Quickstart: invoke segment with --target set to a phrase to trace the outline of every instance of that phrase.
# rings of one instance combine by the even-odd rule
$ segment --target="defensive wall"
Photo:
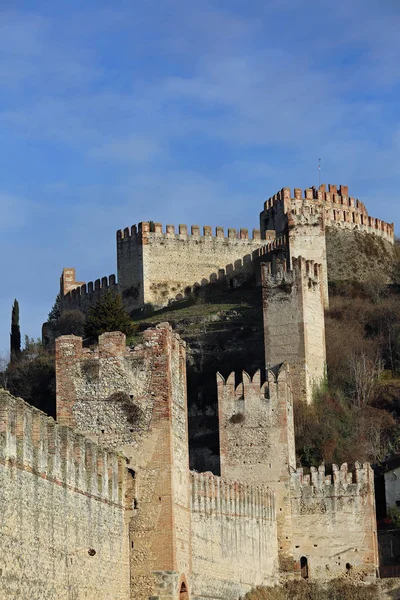
[[[301,188],[295,188],[292,197],[290,188],[283,188],[264,203],[264,209],[260,215],[261,234],[268,230],[274,230],[281,233],[287,226],[286,215],[290,217],[306,217],[316,215],[321,217],[325,227],[337,227],[364,231],[386,239],[392,243],[394,242],[394,224],[385,222],[379,219],[369,216],[364,203],[348,195],[348,186],[338,186],[329,184],[327,192],[325,184],[321,184],[318,188],[314,187],[306,189],[303,194]]]
[[[311,468],[311,475],[303,475],[303,469],[298,469],[291,477],[293,539],[295,559],[295,570],[300,570],[301,557],[306,558],[309,578],[325,578],[338,577],[346,571],[358,572],[375,576],[379,565],[375,510],[374,477],[372,469],[367,462],[363,466],[356,462],[354,472],[349,471],[346,463],[340,467],[333,465],[333,475],[327,475],[323,465],[318,468]]]
[[[236,482],[227,481],[210,473],[191,472],[192,567],[191,587],[193,598],[239,598],[254,586],[263,584],[270,585],[277,581],[277,547],[275,501],[274,494],[270,489],[259,486],[255,487]]]
[[[126,347],[125,335],[117,332],[100,335],[98,347],[91,349],[82,348],[82,339],[75,336],[62,336],[56,340],[57,417],[61,423],[68,423],[92,439],[123,452],[134,481],[133,503],[135,510],[129,524],[129,538],[132,599],[140,600],[155,596],[163,600],[177,600],[183,585],[190,598],[220,598],[223,592],[229,600],[250,591],[254,581],[271,584],[276,580],[276,528],[273,504],[273,494],[269,491],[238,484],[189,471],[188,449],[185,344],[167,323],[144,333],[144,344],[132,349]],[[265,555],[261,549],[269,549]]]
[[[321,265],[300,256],[292,259],[292,269],[287,271],[286,260],[275,264],[267,262],[262,265],[262,278],[265,360],[267,368],[287,361],[290,365],[292,390],[296,398],[311,402],[314,389],[324,380],[326,370],[325,329],[323,292],[323,273]]]
[[[86,439],[69,428],[60,425],[40,411],[0,390],[0,547],[1,556],[0,597],[9,600],[27,600],[43,598],[62,600],[82,598],[105,600],[129,600],[129,553],[126,520],[131,513],[130,494],[130,478],[123,457]]]
[[[164,232],[161,223],[144,222],[117,232],[117,247],[118,281],[125,302],[132,308],[148,303],[160,306],[166,305],[170,299],[183,298],[195,285],[200,286],[222,278],[227,279],[232,287],[255,272],[253,260],[253,252],[275,238],[275,234],[271,231],[268,238],[261,240],[260,231],[254,229],[250,240],[247,229],[229,229],[227,238],[222,227],[217,227],[213,237],[211,226],[204,226],[201,233],[199,226],[193,224],[189,235],[187,225],[180,225],[176,233],[174,225],[167,225]]]
[[[222,477],[232,477],[245,484],[269,485],[276,493],[276,503],[279,568],[281,576],[300,576],[302,567],[309,570],[302,576],[326,579],[339,577],[351,569],[365,575],[375,576],[378,563],[373,473],[370,464],[356,465],[354,474],[348,471],[346,463],[339,468],[333,466],[333,481],[331,475],[325,475],[325,468],[311,469],[311,475],[303,475],[303,469],[296,468],[292,396],[290,387],[291,373],[286,365],[268,371],[266,383],[261,383],[259,371],[251,379],[245,372],[240,383],[236,385],[233,372],[226,380],[222,376],[217,377],[218,391],[221,463]]]
[[[369,216],[365,205],[357,199],[348,195],[348,186],[328,185],[328,192],[323,184],[318,187],[308,188],[303,193],[301,189],[295,188],[292,197],[290,188],[283,188],[264,203],[264,209],[260,215],[260,223],[261,237],[270,230],[274,230],[277,236],[287,236],[287,259],[289,265],[292,256],[303,256],[322,265],[322,273],[324,304],[328,307],[328,281],[359,279],[365,281],[371,280],[371,270],[374,277],[382,279],[382,271],[387,271],[387,265],[391,260],[394,238],[394,225]],[[384,279],[387,284],[391,279],[391,273],[385,273]]]
[[[86,314],[91,306],[97,302],[104,294],[106,290],[119,291],[115,275],[113,274],[88,283],[76,281],[75,268],[64,268],[60,280],[60,289],[61,311],[72,310],[79,310]]]

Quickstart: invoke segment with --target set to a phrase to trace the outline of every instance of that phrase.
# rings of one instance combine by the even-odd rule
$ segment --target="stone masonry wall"
[[[201,473],[191,472],[192,555],[192,599],[235,600],[257,585],[273,585],[277,580],[277,548],[275,502],[273,492],[261,486],[254,487],[240,483],[228,482],[210,473]]]
[[[126,600],[130,599],[129,584],[129,549],[125,519],[131,508],[126,502],[129,487],[129,476],[125,475],[125,461],[116,454],[98,446],[68,428],[59,425],[40,411],[13,397],[6,392],[0,390],[0,553],[1,557],[0,598],[10,600],[81,600]],[[88,549],[96,550],[92,557]]]
[[[373,471],[367,462],[362,466],[356,462],[354,473],[349,472],[346,463],[339,468],[333,464],[333,482],[331,475],[326,475],[324,466],[311,469],[311,475],[303,475],[303,470],[299,469],[292,476],[291,487],[292,491],[293,535],[295,567],[299,571],[301,557],[307,558],[309,576],[313,578],[332,578],[342,576],[349,568],[353,573],[357,571],[375,576],[378,565],[377,530],[375,512],[374,481]]]
[[[394,225],[369,216],[365,205],[357,199],[348,195],[348,186],[342,186],[330,185],[327,192],[325,184],[321,184],[318,189],[315,187],[306,189],[303,194],[301,189],[295,187],[293,197],[290,188],[284,188],[264,203],[264,209],[260,215],[261,234],[266,231],[271,230],[281,233],[286,228],[285,215],[298,216],[317,215],[321,217],[325,226],[350,229],[368,232],[394,243]]]
[[[293,407],[287,366],[268,371],[266,383],[261,384],[259,371],[251,378],[244,372],[242,382],[236,387],[234,372],[225,380],[221,375],[217,375],[219,420],[221,474],[223,478],[239,481],[245,485],[260,486],[267,486],[275,491],[277,524],[279,567],[282,572],[292,572],[293,567],[291,510],[290,501],[290,470],[295,470],[296,466],[294,438]]]
[[[258,256],[257,250],[266,244],[266,240],[261,240],[259,230],[253,230],[253,239],[249,239],[247,229],[241,229],[239,233],[234,229],[228,229],[228,237],[224,237],[224,229],[217,226],[215,238],[210,227],[204,227],[202,236],[198,226],[192,226],[190,235],[186,225],[179,225],[179,233],[175,233],[175,227],[168,224],[164,233],[161,224],[139,223],[138,227],[134,226],[117,232],[118,280],[123,299],[131,309],[148,302],[158,306],[164,306],[171,300],[182,297],[196,285],[202,285],[225,278],[233,285],[254,273],[254,258]],[[267,241],[272,241],[276,235],[272,232]]]
[[[189,473],[186,394],[186,363],[185,344],[167,323],[144,332],[144,344],[132,350],[126,348],[125,336],[117,331],[99,336],[99,346],[93,351],[82,349],[82,339],[72,336],[59,337],[56,343],[57,413],[59,420],[72,424],[87,435],[122,451],[129,462],[129,468],[135,483],[134,504],[136,508],[129,524],[129,537],[131,561],[131,599],[146,600],[152,595],[167,600],[176,600],[181,583],[184,579],[189,587],[191,565]]]
[[[60,288],[61,310],[79,310],[86,314],[91,306],[104,296],[105,291],[110,290],[118,292],[119,288],[114,275],[98,279],[94,282],[85,283],[76,281],[75,268],[64,268],[60,280]]]
[[[291,368],[291,380],[293,393],[296,399],[303,399],[311,403],[314,387],[322,381],[325,375],[326,352],[325,347],[325,327],[320,265],[300,257],[292,258],[293,270],[287,271],[285,262],[277,265],[275,272],[271,267],[271,263],[266,263],[262,267],[263,304],[266,366],[273,366],[287,361]]]

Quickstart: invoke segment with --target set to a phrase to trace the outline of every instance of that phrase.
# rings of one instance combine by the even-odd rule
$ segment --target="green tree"
[[[57,323],[61,315],[61,302],[60,293],[58,293],[55,300],[54,304],[52,308],[48,314],[48,322],[50,325],[51,329],[55,330],[57,327]]]
[[[17,361],[19,359],[21,352],[21,337],[19,321],[19,305],[17,300],[15,298],[12,310],[11,323],[10,346],[10,361],[13,362]]]
[[[92,339],[96,339],[103,333],[111,331],[120,331],[124,333],[128,336],[132,335],[136,329],[129,315],[123,305],[121,295],[108,289],[100,300],[89,309],[88,318],[85,325],[85,333],[88,338]]]
[[[40,340],[35,340],[25,335],[25,346],[18,361],[10,365],[7,371],[7,388],[13,396],[21,397],[27,402],[43,411],[49,415],[55,417],[56,399],[55,393],[56,389],[55,378],[55,365],[54,356],[44,348]]]

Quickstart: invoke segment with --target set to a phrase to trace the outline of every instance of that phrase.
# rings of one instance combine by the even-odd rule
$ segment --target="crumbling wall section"
[[[82,348],[82,339],[74,336],[63,336],[56,340],[57,411],[59,420],[69,423],[94,439],[121,450],[128,461],[128,466],[135,482],[134,513],[129,523],[129,540],[131,551],[131,595],[136,600],[147,600],[151,595],[167,600],[176,600],[183,578],[189,587],[191,565],[189,471],[187,428],[186,383],[186,361],[185,344],[169,325],[165,323],[144,332],[144,343],[133,350],[126,347],[126,337],[120,332],[106,333],[99,337],[98,347],[91,350]]]
[[[198,600],[205,598],[235,600],[257,585],[273,585],[277,580],[277,547],[275,501],[273,492],[262,486],[253,487],[242,483],[230,482],[209,473],[201,473],[191,472],[192,554],[193,558],[192,591],[192,598]]]
[[[125,460],[115,453],[95,444],[68,428],[60,425],[40,411],[0,390],[0,502],[2,515],[0,521],[0,550],[1,558],[0,597],[9,600],[30,600],[34,598],[55,598],[62,600],[82,597],[101,600],[129,600],[129,549],[125,516],[132,508],[127,500],[130,494],[129,475],[126,471]]]
[[[308,576],[314,578],[333,578],[341,576],[348,571],[375,576],[378,565],[377,530],[375,512],[374,481],[373,471],[368,463],[361,465],[356,462],[354,474],[348,470],[347,464],[343,464],[340,468],[333,464],[333,477],[325,474],[325,467],[311,468],[311,475],[304,475],[302,469],[298,469],[291,477],[293,528],[293,536],[295,568],[300,575],[301,556],[307,559]]]

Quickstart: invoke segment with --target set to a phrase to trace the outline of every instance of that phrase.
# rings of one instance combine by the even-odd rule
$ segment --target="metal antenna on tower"
[[[318,161],[318,187],[320,187],[320,182],[321,166],[321,158],[319,158]]]

